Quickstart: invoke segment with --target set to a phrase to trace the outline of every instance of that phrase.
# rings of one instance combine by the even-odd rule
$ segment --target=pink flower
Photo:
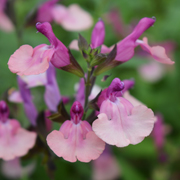
[[[62,6],[64,5],[56,4],[59,1],[57,0],[49,0],[41,5],[38,10],[36,20],[39,22],[50,22],[54,20],[56,23],[60,25],[65,29],[69,31],[80,31],[88,29],[92,26],[93,22],[91,15],[80,7],[80,6],[76,4],[72,4],[68,7]]]
[[[0,29],[1,29],[7,32],[10,32],[14,30],[14,26],[10,19],[9,18],[5,13],[4,10],[5,12],[6,4],[7,0],[0,0]]]
[[[19,158],[15,158],[15,159],[7,161],[3,161],[2,164],[2,170],[1,170],[3,175],[8,178],[13,179],[21,179],[25,176],[26,177],[28,175],[32,174],[33,170],[34,172],[35,167],[35,163],[32,163],[24,167],[22,166]]]
[[[47,22],[43,23],[37,23],[36,26],[37,30],[47,37],[51,45],[42,44],[37,46],[33,49],[30,45],[23,45],[17,50],[14,53],[10,58],[8,64],[9,68],[12,72],[22,76],[23,75],[33,75],[42,73],[46,71],[49,67],[49,63],[51,60],[51,62],[55,67],[60,68],[66,66],[70,64],[70,59],[69,55],[68,50],[61,41],[58,40],[55,36],[52,30],[51,25]]]
[[[20,157],[26,155],[29,149],[30,149],[34,146],[36,138],[36,133],[32,132],[28,132],[28,131],[22,128],[21,128],[20,124],[17,120],[13,119],[8,119],[9,114],[9,110],[5,102],[4,101],[0,101],[0,158],[2,158],[4,160],[11,160],[17,157]]]
[[[111,148],[110,147],[106,145],[106,147],[104,151],[100,156],[99,158],[93,161],[93,168],[92,179],[95,180],[113,180],[119,177],[121,173],[120,170],[120,168],[116,159],[113,155],[109,148]]]
[[[143,41],[139,40],[136,41],[136,44],[141,46],[142,49],[146,51],[157,61],[164,64],[174,64],[174,62],[166,55],[165,48],[164,48],[161,46],[154,46],[150,47],[148,44],[148,40],[145,36],[143,39]]]
[[[123,147],[132,144],[137,144],[141,142],[144,138],[150,134],[153,128],[154,123],[156,119],[151,109],[148,109],[146,106],[142,105],[133,106],[129,101],[122,97],[121,98],[119,92],[123,90],[124,84],[116,77],[108,88],[106,92],[106,100],[103,101],[100,107],[100,114],[98,115],[98,119],[94,121],[92,127],[96,135],[108,144],[115,145],[119,147]]]
[[[66,160],[72,162],[76,162],[77,158],[80,161],[84,162],[88,162],[92,160],[97,159],[99,156],[103,151],[105,147],[105,143],[95,135],[90,125],[87,121],[82,121],[81,119],[83,115],[83,109],[82,105],[78,102],[77,101],[72,105],[70,113],[71,115],[71,120],[68,120],[63,123],[59,131],[55,130],[50,133],[47,137],[47,142],[49,146],[54,152],[57,156],[62,157]]]
[[[65,6],[61,5],[55,5],[53,9],[52,10],[52,14],[54,21],[58,24],[59,24],[65,29],[69,31],[80,31],[88,29],[92,26],[93,22],[92,18],[90,14],[79,7],[79,5],[75,4],[71,4],[67,9]]]

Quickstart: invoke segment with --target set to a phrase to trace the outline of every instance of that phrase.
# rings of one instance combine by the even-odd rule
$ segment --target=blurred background
[[[68,31],[60,25],[52,21],[52,27],[56,37],[60,40],[68,47],[71,41],[78,38],[78,33],[84,36],[89,43],[90,43],[92,29],[100,17],[105,23],[106,34],[104,44],[109,47],[124,38],[130,33],[141,18],[146,17],[155,17],[156,21],[153,27],[150,28],[142,35],[148,37],[149,45],[160,45],[166,48],[168,56],[176,63],[173,65],[163,65],[159,63],[152,64],[155,62],[152,58],[145,54],[137,47],[135,56],[129,61],[99,76],[96,82],[102,89],[108,86],[116,76],[122,80],[134,78],[135,82],[135,87],[129,91],[133,96],[145,104],[155,112],[161,115],[163,130],[157,129],[156,133],[152,134],[141,143],[137,145],[132,145],[122,148],[112,147],[110,153],[114,159],[118,172],[111,180],[180,180],[180,63],[179,59],[180,55],[180,22],[178,19],[180,16],[180,0],[145,0],[116,0],[112,1],[108,0],[93,0],[89,1],[79,0],[74,1],[70,0],[61,0],[59,3],[67,7],[73,3],[77,4],[91,15],[93,20],[93,25],[88,29],[81,31]],[[48,39],[38,32],[35,27],[35,17],[37,8],[45,1],[39,0],[9,0],[7,5],[6,12],[16,24],[15,30],[8,32],[0,28],[0,95],[2,99],[9,88],[13,87],[18,89],[16,75],[9,70],[7,64],[9,58],[20,45],[28,44],[34,47],[40,44],[49,44]],[[56,158],[55,163],[51,169],[55,168],[55,179],[72,180],[78,180],[82,179],[91,180],[91,179],[98,180],[95,174],[97,164],[95,162],[85,163],[78,162],[74,163],[67,162],[61,158]],[[26,175],[18,179],[31,180],[50,179],[47,172],[47,166],[43,162],[44,157],[42,153],[29,159],[22,159],[21,163],[24,167],[34,162],[35,165],[30,176]],[[75,93],[74,85],[79,82],[79,77],[57,69],[57,81],[62,95],[73,97]],[[39,111],[46,109],[41,92],[45,91],[43,87],[37,87],[32,90],[34,101]],[[18,105],[18,110],[15,114],[14,118],[19,120],[24,127],[28,127],[28,121],[23,111],[22,105]],[[72,50],[73,55],[85,69],[86,65],[80,53],[76,51]],[[157,144],[157,136],[162,136],[164,142],[159,149]],[[0,180],[9,179],[3,173],[0,173]],[[104,75],[112,75],[104,82],[101,81]],[[143,68],[149,68],[150,74],[144,73]],[[72,103],[69,103],[66,107],[69,112]],[[59,124],[53,123],[54,128],[59,129]],[[104,164],[110,162],[104,160]],[[2,159],[0,163],[3,164]]]

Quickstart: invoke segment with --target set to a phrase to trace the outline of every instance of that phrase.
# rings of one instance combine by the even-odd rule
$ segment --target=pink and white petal
[[[1,29],[7,32],[10,32],[14,30],[14,28],[13,24],[7,16],[2,12],[0,12],[0,29]]]
[[[27,84],[27,88],[37,87],[38,86],[42,86],[46,84],[47,83],[46,72],[36,75],[22,76],[19,77]]]
[[[28,153],[29,149],[31,149],[35,144],[37,134],[34,132],[30,132],[22,128],[19,128],[14,137],[14,144],[10,145],[13,150],[13,154],[14,153],[16,157],[20,157],[26,155]]]
[[[78,160],[82,162],[89,162],[98,158],[105,148],[105,142],[100,139],[93,131],[91,131],[86,134],[86,138],[84,139],[78,139],[80,140],[77,145],[76,154]]]
[[[165,48],[161,46],[154,46],[150,47],[148,44],[148,40],[146,36],[145,38],[144,36],[143,41],[139,40],[136,41],[136,44],[141,46],[141,48],[151,54],[152,57],[159,62],[165,64],[174,64],[174,61],[173,61],[169,58],[168,57],[166,54]]]
[[[14,73],[16,73],[19,75],[32,75],[39,74],[44,72],[48,69],[49,65],[49,62],[54,52],[54,48],[50,49],[48,45],[44,44],[38,46],[33,49],[32,47],[28,45],[24,45],[22,46],[17,50],[14,53],[10,58],[8,62],[9,69]]]
[[[74,50],[79,51],[78,42],[78,40],[74,40],[70,43],[69,48]]]
[[[105,113],[101,113],[98,115],[98,119],[96,119],[93,123],[92,128],[96,135],[108,144],[112,145],[116,145],[118,147],[124,147],[130,144],[130,142],[125,135],[122,128],[121,124],[117,124],[116,121],[115,121],[111,119],[110,121]],[[119,119],[118,116],[117,118]]]
[[[143,79],[148,81],[151,82],[156,82],[162,78],[165,72],[165,67],[161,64],[155,61],[152,61],[147,64],[144,64],[139,67],[138,70],[140,74]]]
[[[63,133],[59,131],[55,130],[51,132],[47,137],[47,143],[48,145],[55,154],[60,157],[64,157],[62,158],[64,159],[71,162],[76,162],[77,158],[76,160],[75,153],[75,145],[73,141],[72,143],[67,139],[65,139]],[[75,136],[74,138],[76,138]]]
[[[103,152],[100,156],[99,158],[94,161],[93,162],[93,180],[108,180],[115,179],[119,177],[121,172],[120,173],[120,168],[118,164],[117,159],[113,157],[114,156],[110,154],[106,154]]]
[[[132,96],[129,92],[130,91],[126,91],[123,95],[123,97],[129,101],[133,106],[144,105],[144,104]]]
[[[2,170],[1,170],[3,175],[6,177],[10,178],[11,179],[18,179],[31,174],[35,168],[35,163],[32,163],[26,166],[27,167],[22,167],[20,161],[19,157],[14,159],[9,161],[3,161],[2,164]]]
[[[153,129],[154,125],[155,120],[156,122],[156,118],[154,115],[153,111],[145,106],[144,105],[140,105],[135,107],[132,109],[131,115],[127,117],[125,121],[122,122],[124,130],[128,139],[129,139],[131,144],[136,144],[141,142],[144,138],[150,134]]]
[[[21,47],[14,52],[15,53],[11,55],[9,60],[8,63],[9,68],[13,73],[17,73],[21,74],[21,72],[22,72],[29,68],[29,64],[27,63],[31,60],[33,53],[33,48],[31,46],[27,45],[22,45]],[[22,74],[23,76],[23,73]]]
[[[8,100],[11,102],[18,103],[22,103],[23,101],[23,100],[21,96],[20,92],[13,89],[10,89],[8,92]]]
[[[62,25],[64,29],[71,31],[80,31],[85,30],[91,27],[93,23],[93,21],[91,15],[87,12],[82,9],[76,4],[73,4],[68,7],[68,11],[67,15],[63,19],[61,23],[61,25]]]
[[[106,53],[110,53],[114,46],[111,46],[110,48],[103,44],[101,47],[101,53],[106,54]]]
[[[173,61],[169,58],[168,57],[166,54],[165,49],[164,47],[158,46],[153,46],[151,49],[151,53],[154,59],[161,63],[166,64],[171,64],[169,65],[176,63]]]
[[[51,10],[52,16],[55,22],[61,25],[61,22],[65,19],[68,14],[68,11],[66,7],[62,5],[57,4],[59,5],[54,5]]]
[[[69,132],[68,137],[64,135],[61,131],[57,131],[55,130],[48,135],[47,138],[47,142],[49,146],[54,152],[57,156],[62,157],[66,160],[71,162],[75,162],[78,158],[78,160],[84,162],[88,162],[93,159],[95,159],[101,154],[104,149],[105,143],[94,134],[94,132],[90,131],[91,127],[89,123],[84,121],[77,124],[72,123],[72,121],[67,121],[61,126],[64,126],[59,129],[62,130],[62,128],[66,135]],[[64,131],[67,126],[67,132]]]

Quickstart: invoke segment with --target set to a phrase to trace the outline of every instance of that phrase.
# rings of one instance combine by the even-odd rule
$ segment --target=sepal
[[[78,44],[79,50],[80,50],[84,52],[84,51],[88,50],[89,46],[88,43],[84,37],[80,34],[79,33]]]
[[[117,46],[115,45],[113,49],[109,54],[107,57],[107,59],[102,63],[98,66],[94,72],[94,76],[97,76],[106,71],[111,69],[120,64],[122,63],[115,60],[115,59],[117,52]]]
[[[100,54],[102,53],[95,55],[95,56],[92,60],[90,64],[91,67],[93,67],[102,63],[107,59],[107,56],[104,54]]]
[[[53,114],[54,115],[49,116],[48,119],[52,120],[54,122],[62,123],[67,120],[71,118],[70,117],[66,110],[62,101],[61,101],[59,105],[58,106],[58,112]]]
[[[63,70],[74,74],[80,77],[84,77],[84,71],[83,70],[76,60],[73,56],[70,50],[68,50],[68,51],[70,58],[70,64],[66,66],[60,68]]]

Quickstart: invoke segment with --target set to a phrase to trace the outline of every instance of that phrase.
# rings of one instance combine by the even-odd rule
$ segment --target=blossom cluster
[[[26,114],[33,128],[31,132],[21,128],[20,124],[17,120],[9,119],[9,110],[5,101],[0,101],[0,157],[6,160],[11,160],[17,157],[24,156],[30,148],[34,146],[37,134],[42,141],[46,139],[48,147],[58,156],[68,161],[73,162],[79,161],[86,162],[97,159],[102,154],[106,153],[105,144],[124,147],[130,144],[134,145],[139,143],[153,131],[154,124],[157,119],[152,110],[129,94],[129,90],[134,86],[134,80],[124,80],[122,81],[118,78],[114,78],[109,86],[102,91],[94,85],[97,76],[128,61],[134,56],[135,49],[138,45],[158,62],[171,65],[175,63],[166,55],[165,49],[160,46],[150,46],[146,37],[141,40],[139,39],[142,34],[155,23],[155,19],[146,17],[141,19],[131,33],[123,39],[110,47],[104,46],[105,32],[105,26],[102,18],[96,23],[92,33],[90,45],[80,34],[78,40],[73,40],[68,49],[55,35],[50,23],[53,20],[60,23],[64,28],[73,30],[86,29],[92,24],[91,17],[86,13],[79,9],[76,5],[72,5],[68,8],[61,5],[56,5],[57,0],[47,2],[39,7],[37,18],[36,29],[46,37],[51,45],[41,44],[35,47],[28,45],[21,45],[10,57],[8,63],[10,71],[17,74],[17,79],[19,91],[11,89],[8,93],[8,100],[11,102],[22,103]],[[71,73],[81,78],[77,92],[70,110],[70,116],[66,111],[64,105],[70,101],[70,97],[65,97],[61,95],[56,78],[55,68]],[[39,121],[39,114],[37,109],[33,102],[33,98],[30,89],[37,86],[45,86],[44,100],[48,110],[43,117],[44,127],[40,128]],[[87,63],[86,73],[72,54],[70,48],[80,52]],[[49,133],[52,128],[52,121],[60,122],[61,126],[59,130],[54,130]],[[72,24],[70,23],[75,14],[78,21],[74,20],[78,25],[71,29]],[[82,14],[87,24],[81,23],[79,20]],[[44,9],[51,9],[46,16],[43,15]],[[88,115],[89,109],[93,109],[92,116]],[[94,96],[95,87],[97,91]],[[46,130],[41,131],[42,128],[46,128]]]

